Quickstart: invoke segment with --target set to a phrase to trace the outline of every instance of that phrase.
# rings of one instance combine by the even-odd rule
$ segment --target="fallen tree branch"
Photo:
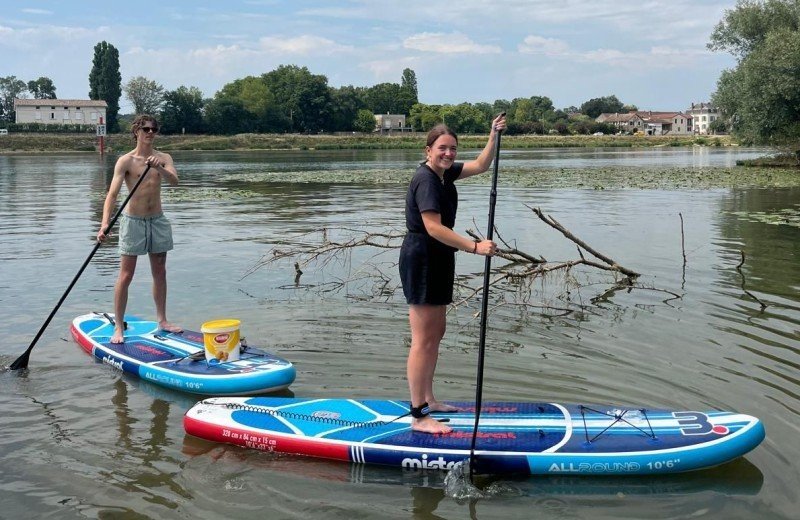
[[[535,208],[525,205],[530,209],[544,222],[560,232],[567,238],[575,243],[581,248],[587,251],[597,258],[601,260],[609,266],[609,270],[618,271],[632,278],[640,277],[639,273],[626,268],[610,258],[597,251],[580,239],[576,237],[553,217],[544,214],[540,208]]]
[[[496,230],[496,241],[499,247],[495,256],[506,261],[503,265],[495,265],[489,283],[493,307],[515,305],[540,308],[559,315],[581,310],[586,312],[588,304],[606,300],[621,290],[657,290],[634,283],[640,274],[599,252],[571,232],[553,217],[545,214],[540,209],[527,206],[543,221],[576,245],[578,258],[550,263],[544,256],[534,254],[519,247],[515,240],[508,241]],[[397,292],[396,259],[378,265],[376,258],[389,250],[399,249],[406,231],[391,230],[383,232],[374,232],[346,228],[333,230],[324,228],[314,232],[294,237],[295,242],[271,249],[240,278],[246,278],[262,267],[289,259],[294,261],[294,285],[281,288],[314,288],[322,294],[346,290],[348,298],[355,298],[353,286],[362,292],[364,300],[381,299],[387,301]],[[596,295],[578,303],[567,300],[569,306],[575,305],[576,309],[559,307],[532,302],[532,294],[540,289],[532,283],[556,272],[564,272],[564,283],[572,287],[583,287],[570,273],[578,266],[625,276],[625,280],[613,280],[611,287],[607,285]],[[377,249],[377,253],[368,258],[354,270],[349,264],[344,267],[351,274],[336,279],[301,285],[300,278],[305,268],[311,264],[316,264],[320,270],[331,262],[352,259],[353,252],[362,248]],[[450,310],[466,305],[480,297],[483,285],[476,282],[482,273],[459,273],[455,281],[456,296]],[[484,238],[473,230],[466,230],[467,235],[477,240]],[[596,260],[585,257],[584,251],[590,253]],[[663,290],[677,299],[679,294]],[[542,285],[542,295],[546,288]]]
[[[740,251],[741,258],[740,262],[736,267],[736,269],[739,273],[741,277],[741,287],[744,293],[749,296],[757,302],[761,307],[762,312],[765,308],[766,310],[767,305],[745,288],[746,281],[745,276],[741,269],[745,262],[745,254],[743,250]]]

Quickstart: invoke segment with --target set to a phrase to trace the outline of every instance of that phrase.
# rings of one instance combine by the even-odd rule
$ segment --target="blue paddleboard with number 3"
[[[287,388],[295,379],[296,371],[291,363],[262,350],[248,346],[240,349],[239,360],[220,362],[206,360],[203,333],[187,330],[176,334],[161,330],[156,322],[145,320],[129,315],[125,316],[126,327],[124,343],[110,343],[114,328],[114,315],[106,313],[92,313],[74,318],[71,327],[72,336],[82,348],[104,363],[162,386],[191,393],[206,395],[250,395],[276,391]]]
[[[763,424],[753,416],[724,411],[664,410],[611,406],[547,403],[491,402],[482,405],[475,446],[476,470],[481,473],[495,474],[508,473],[577,475],[604,474],[661,474],[683,472],[716,466],[740,457],[756,447],[765,437]],[[446,422],[454,430],[447,434],[430,434],[411,431],[408,401],[396,400],[310,399],[267,397],[223,397],[204,399],[185,413],[184,426],[187,433],[204,439],[266,451],[289,453],[361,463],[383,464],[409,468],[449,470],[454,464],[469,458],[475,418],[474,402],[450,402],[460,410],[455,413],[432,413],[433,417]]]

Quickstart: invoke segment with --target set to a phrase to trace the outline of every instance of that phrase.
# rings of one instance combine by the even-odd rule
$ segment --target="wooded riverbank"
[[[424,145],[424,133],[408,133],[396,135],[371,135],[365,134],[343,135],[264,134],[210,135],[160,135],[157,148],[164,151],[191,150],[242,150],[299,149],[303,150],[364,149],[421,149]],[[507,149],[570,147],[632,147],[687,146],[734,146],[738,144],[729,136],[599,136],[516,135],[503,137],[503,147]],[[97,137],[85,134],[56,134],[21,133],[0,136],[0,154],[15,153],[60,152],[96,152],[98,145]],[[105,144],[107,152],[117,153],[131,149],[134,145],[129,133],[106,135]],[[465,149],[484,147],[487,135],[462,135],[460,139],[460,148]]]

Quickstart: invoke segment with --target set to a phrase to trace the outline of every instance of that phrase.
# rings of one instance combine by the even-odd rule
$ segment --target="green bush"
[[[96,131],[96,126],[91,124],[87,125],[75,124],[55,124],[33,123],[8,123],[6,126],[9,132],[41,133],[87,133],[94,134]]]

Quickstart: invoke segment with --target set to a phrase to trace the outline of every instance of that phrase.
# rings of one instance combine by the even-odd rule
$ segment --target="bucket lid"
[[[202,324],[201,328],[201,332],[206,333],[215,333],[232,332],[238,329],[241,322],[237,319],[220,319],[216,320],[208,321]]]

